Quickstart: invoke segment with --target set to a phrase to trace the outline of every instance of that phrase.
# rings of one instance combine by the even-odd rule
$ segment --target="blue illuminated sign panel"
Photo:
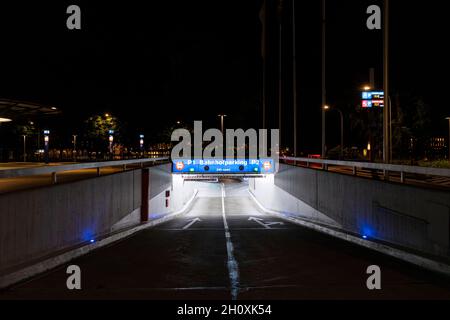
[[[362,107],[365,108],[380,107],[384,107],[384,92],[382,91],[366,91],[362,92]]]
[[[180,174],[273,174],[275,170],[274,159],[241,159],[243,160],[235,159],[196,159],[192,160],[172,160],[172,172]]]

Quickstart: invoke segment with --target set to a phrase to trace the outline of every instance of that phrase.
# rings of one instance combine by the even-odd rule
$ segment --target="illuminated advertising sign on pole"
[[[383,108],[384,106],[384,92],[382,91],[366,91],[362,92],[362,108],[370,108],[374,107],[379,108]]]

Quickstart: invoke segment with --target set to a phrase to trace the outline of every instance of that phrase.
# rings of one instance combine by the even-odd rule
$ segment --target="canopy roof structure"
[[[53,116],[61,114],[61,111],[57,107],[53,106],[45,106],[37,103],[9,100],[0,99],[0,117],[15,120],[28,119],[34,119],[44,117]]]

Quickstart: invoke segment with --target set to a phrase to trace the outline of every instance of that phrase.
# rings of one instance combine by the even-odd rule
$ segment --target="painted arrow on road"
[[[187,229],[197,222],[200,222],[201,220],[201,219],[197,217],[198,218],[195,218],[192,220],[182,228],[183,230]]]
[[[265,228],[267,229],[271,229],[271,226],[274,225],[284,225],[284,223],[282,222],[269,222],[265,223],[263,219],[259,218],[251,217],[249,217],[248,221],[253,221],[259,224]]]

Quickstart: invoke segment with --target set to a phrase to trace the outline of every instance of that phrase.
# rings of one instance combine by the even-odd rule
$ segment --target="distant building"
[[[162,157],[169,157],[171,152],[172,146],[170,143],[159,143],[157,144],[151,145],[148,152],[148,156],[157,158]]]
[[[433,159],[442,159],[446,158],[447,154],[448,146],[447,148],[446,138],[442,137],[434,137],[430,138],[429,143],[427,147],[427,157]]]

